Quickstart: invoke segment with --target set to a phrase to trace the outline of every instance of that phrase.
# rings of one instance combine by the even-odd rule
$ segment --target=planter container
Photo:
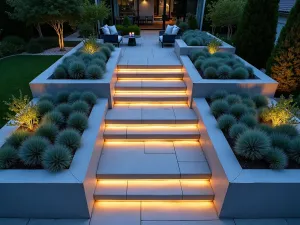
[[[224,80],[218,79],[203,79],[188,56],[180,56],[180,61],[182,62],[184,74],[184,80],[187,86],[190,105],[193,98],[204,98],[208,97],[216,91],[221,89],[230,92],[237,93],[242,93],[246,92],[252,95],[257,94],[261,94],[269,97],[273,97],[276,91],[278,84],[277,82],[253,66],[241,58],[237,56],[235,57],[242,61],[245,65],[253,68],[255,75],[257,79],[246,79],[242,80],[238,79],[228,79]]]
[[[189,46],[181,39],[176,39],[175,42],[175,52],[178,58],[181,56],[179,55],[190,55],[190,53],[194,50],[200,50],[208,47],[206,46]],[[235,53],[236,48],[232,46],[225,42],[214,36],[209,33],[206,33],[210,36],[214,37],[214,38],[219,40],[222,44],[219,48],[219,51],[226,52]]]
[[[193,108],[198,116],[199,120],[199,126],[201,135],[200,142],[209,164],[212,172],[211,184],[215,194],[215,206],[220,217],[235,218],[243,218],[300,217],[300,170],[292,169],[278,171],[269,169],[243,169],[240,165],[221,130],[217,128],[217,122],[214,117],[210,112],[210,108],[205,99],[201,98],[193,100]]]
[[[83,43],[80,43],[74,48],[69,52],[57,61],[46,70],[33,80],[30,82],[30,86],[33,97],[39,97],[45,93],[54,94],[62,90],[67,91],[80,91],[87,90],[91,91],[101,98],[109,98],[109,107],[111,107],[113,103],[113,99],[111,93],[114,93],[114,87],[117,80],[117,75],[116,77],[117,70],[117,66],[120,56],[121,52],[121,48],[116,48],[113,52],[106,65],[106,72],[102,79],[93,80],[85,79],[80,80],[66,79],[50,79],[56,67],[61,64],[65,57],[70,56],[83,46]]]
[[[5,217],[44,218],[90,218],[94,202],[93,196],[96,185],[96,173],[98,162],[102,149],[103,142],[104,120],[108,104],[107,99],[98,99],[96,104],[93,108],[88,121],[89,126],[82,135],[81,142],[81,146],[75,153],[73,160],[69,169],[56,173],[51,173],[43,169],[30,170],[26,169],[16,169],[0,170],[0,217]],[[6,138],[19,127],[5,126],[0,131],[0,147],[4,144]]]

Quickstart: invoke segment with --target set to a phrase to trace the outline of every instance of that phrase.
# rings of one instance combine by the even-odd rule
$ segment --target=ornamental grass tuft
[[[63,146],[59,145],[55,145],[53,146],[49,146],[45,151],[43,155],[42,162],[43,167],[49,171],[52,172],[58,172],[65,169],[69,168],[72,161],[72,155],[69,149]]]
[[[71,151],[74,152],[80,147],[81,143],[81,138],[80,134],[77,130],[71,129],[66,129],[59,133],[56,139],[55,144],[61,145],[67,148]]]
[[[9,169],[13,167],[17,162],[19,159],[17,150],[11,146],[7,145],[6,145],[1,148],[0,149],[0,169]]]

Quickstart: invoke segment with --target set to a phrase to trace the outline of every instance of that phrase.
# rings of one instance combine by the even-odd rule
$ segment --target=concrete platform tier
[[[104,133],[104,140],[110,139],[125,140],[125,139],[130,140],[199,140],[200,135],[197,123],[192,125],[186,124],[160,124],[156,125],[150,124],[121,124],[119,125],[114,124],[110,125],[106,125]]]
[[[132,200],[189,200],[194,201],[201,200],[206,201],[214,199],[214,194],[211,187],[209,180],[178,180],[174,179],[172,180],[98,180],[97,187],[95,191],[94,198],[96,200],[111,200],[115,201]]]
[[[111,141],[105,141],[97,171],[97,179],[103,180],[108,179],[121,179],[125,180],[140,179],[146,180],[159,179],[210,179],[211,175],[211,172],[199,142],[195,141],[115,141],[109,140]]]
[[[155,106],[151,107],[139,106],[140,105],[134,106],[127,105],[119,106],[117,105],[107,112],[105,120],[106,124],[190,124],[194,125],[198,123],[198,119],[194,111],[186,106],[187,107],[178,107],[170,105],[163,106],[159,107]]]

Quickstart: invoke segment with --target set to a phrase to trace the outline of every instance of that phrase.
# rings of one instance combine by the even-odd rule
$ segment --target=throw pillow
[[[180,29],[178,26],[174,25],[172,32],[173,35],[177,35]]]
[[[111,35],[115,35],[119,33],[118,32],[115,26],[115,25],[111,26],[108,26],[109,30]]]
[[[168,25],[165,31],[165,34],[169,34],[168,35],[172,34],[172,31],[174,26],[172,26]]]
[[[109,29],[108,25],[106,25],[101,28],[104,34],[104,35],[108,35],[111,34]]]

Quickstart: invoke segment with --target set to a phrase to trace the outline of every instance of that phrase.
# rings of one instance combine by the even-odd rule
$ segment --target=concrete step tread
[[[122,126],[116,126],[112,125],[107,125],[105,128],[103,136],[104,136],[104,139],[141,139],[141,140],[145,139],[149,140],[150,139],[165,139],[169,140],[176,139],[192,139],[196,140],[200,138],[200,134],[197,125],[186,125],[180,126],[175,124],[161,125],[162,126],[156,125],[143,125],[143,124],[135,126],[130,126],[126,125]]]
[[[94,195],[95,200],[214,200],[214,194],[209,181],[207,180],[182,180],[174,179],[172,180],[98,180],[96,189]]]
[[[213,202],[209,201],[134,201],[95,201],[94,208],[90,224],[93,225],[99,224],[108,225],[118,225],[122,224],[131,225],[176,225],[197,224],[202,225],[215,224],[210,221],[215,221],[219,219],[216,212]],[[221,222],[216,224],[226,224]]]
[[[185,92],[184,93],[175,91],[174,93],[162,94],[161,92],[153,93],[147,93],[143,92],[133,93],[119,92],[115,92],[114,97],[114,101],[119,102],[129,102],[134,101],[134,102],[138,101],[155,102],[171,102],[169,101],[176,102],[185,102],[189,99]]]
[[[140,79],[140,80],[118,80],[115,86],[116,90],[140,90],[153,91],[157,90],[164,91],[185,91],[186,87],[185,83],[181,80],[161,81],[160,80],[154,81],[144,80]]]
[[[106,123],[111,124],[198,124],[198,119],[194,111],[187,107],[178,108],[170,106],[160,107],[149,107],[145,108],[139,107],[127,107],[117,106],[107,112],[106,117]]]
[[[211,173],[205,157],[199,143],[195,141],[177,141],[173,142],[163,141],[156,142],[150,141],[137,141],[133,142],[116,140],[118,141],[105,141],[97,171],[97,178],[100,179],[210,179]]]

